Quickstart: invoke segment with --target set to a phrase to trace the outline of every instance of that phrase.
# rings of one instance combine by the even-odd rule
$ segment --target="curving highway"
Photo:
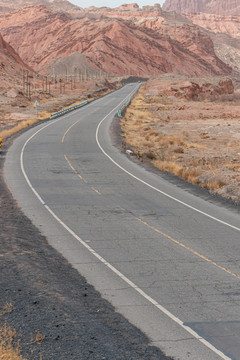
[[[140,84],[130,84],[67,115],[36,126],[18,137],[8,151],[4,172],[9,188],[26,214],[48,239],[49,243],[65,256],[72,265],[121,313],[150,337],[153,344],[160,347],[165,353],[178,359],[240,359],[240,230],[239,213],[197,197],[185,189],[169,182],[137,165],[115,147],[110,136],[110,125],[116,111],[138,88]]]

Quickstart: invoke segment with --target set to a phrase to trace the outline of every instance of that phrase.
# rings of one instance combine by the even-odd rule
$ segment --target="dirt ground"
[[[88,99],[96,98],[120,87],[121,86],[120,79],[116,78],[110,80],[105,79],[101,80],[92,80],[81,84],[81,87],[71,91],[70,84],[67,84],[63,93],[60,93],[58,88],[51,87],[51,95],[41,90],[37,90],[28,98],[20,86],[6,90],[0,90],[0,137],[5,138],[12,134],[13,127],[18,127],[17,131],[29,126],[35,122],[48,118],[51,114],[76,103],[79,103]],[[39,105],[36,110],[35,104],[37,100]]]
[[[191,183],[210,190],[210,192],[236,203],[240,203],[240,115],[239,111],[240,99],[240,91],[234,88],[231,79],[189,79],[178,77],[163,76],[159,79],[149,81],[142,86],[138,94],[132,102],[121,122],[123,142],[137,155],[141,155],[151,161],[153,165],[162,170],[173,174]]]

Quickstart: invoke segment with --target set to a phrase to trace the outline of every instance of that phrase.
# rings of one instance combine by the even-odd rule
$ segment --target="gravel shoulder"
[[[101,298],[100,294],[90,285],[86,281],[65,259],[50,246],[47,241],[22,212],[12,197],[3,179],[3,167],[5,155],[11,140],[7,140],[0,153],[0,231],[0,270],[1,274],[0,299],[0,328],[6,323],[17,332],[16,342],[19,342],[22,356],[26,359],[79,359],[148,359],[171,359],[163,354],[158,348],[151,346],[149,339],[114,310],[108,302]]]

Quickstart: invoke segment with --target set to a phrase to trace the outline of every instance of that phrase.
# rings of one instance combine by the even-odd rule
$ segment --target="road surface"
[[[5,178],[16,199],[26,214],[48,239],[49,243],[61,253],[118,311],[150,337],[154,345],[159,347],[168,355],[180,359],[240,359],[240,225],[238,212],[205,200],[170,182],[136,164],[114,146],[109,130],[112,119],[117,110],[137,88],[140,84],[130,84],[115,92],[95,101],[76,111],[33,128],[17,138],[9,150],[5,166]]]

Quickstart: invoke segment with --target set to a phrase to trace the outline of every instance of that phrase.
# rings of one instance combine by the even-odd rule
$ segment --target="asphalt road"
[[[116,92],[95,101],[75,112],[35,127],[18,137],[8,152],[5,167],[5,178],[12,192],[25,213],[48,239],[49,243],[61,253],[116,309],[151,338],[153,344],[160,347],[167,355],[180,359],[240,359],[240,226],[238,209],[234,210],[215,204],[195,195],[182,186],[169,182],[135,163],[115,147],[109,131],[113,115],[125,100],[139,85],[130,84]]]

